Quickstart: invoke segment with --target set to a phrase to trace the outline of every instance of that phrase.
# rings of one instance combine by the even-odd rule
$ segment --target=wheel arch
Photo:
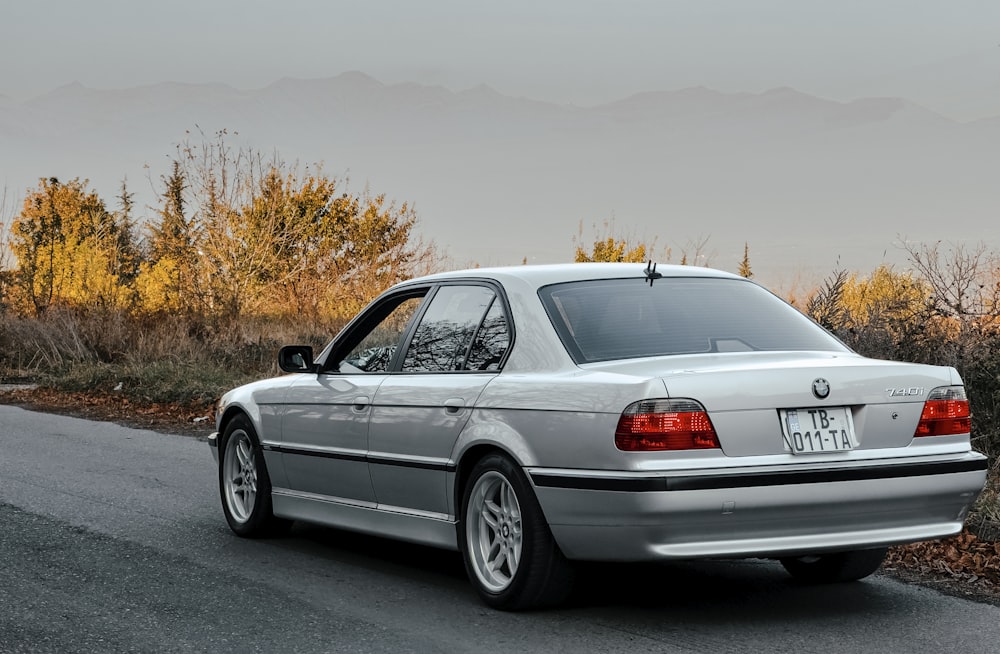
[[[242,415],[247,418],[258,432],[258,421],[255,421],[248,411],[240,405],[232,404],[226,408],[218,422],[218,430],[220,441],[220,446],[223,445],[222,439],[230,423],[237,417]]]
[[[474,414],[458,439],[452,459],[455,463],[455,471],[452,478],[453,484],[450,495],[453,513],[457,523],[461,523],[461,507],[462,497],[471,472],[478,461],[492,453],[499,453],[511,459],[514,464],[522,468],[537,464],[535,453],[526,437],[501,420],[486,420]]]
[[[478,462],[490,454],[497,453],[510,457],[509,452],[491,443],[481,443],[467,449],[457,463],[454,480],[454,491],[452,499],[457,523],[461,521],[461,508],[462,496],[471,474],[472,470]]]

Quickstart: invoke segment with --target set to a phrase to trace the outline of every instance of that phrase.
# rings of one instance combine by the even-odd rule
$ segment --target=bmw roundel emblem
[[[812,391],[815,397],[819,399],[824,399],[830,395],[830,386],[826,379],[818,378],[812,383]]]

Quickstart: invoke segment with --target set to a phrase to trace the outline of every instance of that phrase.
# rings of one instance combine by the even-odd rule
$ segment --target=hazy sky
[[[0,32],[0,93],[20,100],[74,81],[96,88],[119,88],[165,81],[226,83],[241,88],[258,88],[283,77],[329,77],[347,70],[361,70],[387,82],[412,81],[443,84],[455,90],[485,82],[504,93],[588,105],[616,99],[638,91],[705,85],[728,91],[759,91],[783,85],[830,97],[850,95],[860,82],[970,53],[1000,53],[1000,3],[996,0],[568,0],[481,2],[474,0],[366,0],[362,1],[248,0],[87,0],[4,0]]]
[[[163,82],[222,83],[241,89],[262,88],[282,78],[328,78],[357,69],[383,82],[437,83],[455,91],[486,83],[504,94],[583,105],[614,101],[635,93],[703,85],[725,92],[761,92],[781,85],[838,101],[883,95],[905,97],[959,121],[1000,116],[1000,0],[508,0],[486,3],[475,0],[157,0],[0,0],[0,118],[5,108],[74,81],[98,89],[120,89]],[[417,202],[432,239],[488,263],[520,262],[520,244],[508,244],[517,257],[502,255],[499,237],[482,256],[444,227],[466,215],[468,198],[451,208],[453,178],[445,176],[416,183],[409,172],[393,177],[384,158],[337,163],[394,196]],[[562,168],[527,174],[524,184],[541,184],[553,204],[534,207],[562,233],[573,234],[578,224],[620,215],[623,225],[645,235],[662,226],[662,197],[634,207],[621,200],[634,194],[612,192],[585,202],[586,208],[567,209],[549,186],[561,183],[580,193]],[[0,187],[15,195],[75,156],[86,164],[59,175],[120,180],[124,175],[141,189],[144,162],[171,146],[167,140],[135,160],[101,161],[122,154],[58,151],[32,169],[0,142]],[[883,177],[899,178],[901,166],[891,162],[877,175],[865,176],[845,195],[840,173],[819,174],[803,187],[817,189],[803,206],[824,208],[824,197],[845,198],[842,211],[854,216],[864,209],[892,223],[909,214],[906,179],[894,197]],[[977,181],[993,169],[992,160],[965,176],[943,173],[934,185],[971,185],[969,193],[946,195],[950,229],[976,233],[976,213],[961,206],[995,206],[995,183]],[[679,239],[710,235],[721,251],[720,266],[738,261],[746,235],[725,239],[734,230],[710,221],[703,206],[694,232],[680,234]],[[774,203],[760,198],[758,226],[790,238],[802,228],[796,211],[775,215]],[[784,260],[756,243],[792,252],[802,243],[767,239],[759,233],[754,245],[762,260]],[[656,189],[664,171],[642,169],[656,178],[621,180],[622,188]],[[763,183],[762,194],[786,195],[785,177]],[[829,244],[816,265],[827,271],[840,251]],[[491,182],[474,175],[461,183],[466,192]],[[549,245],[555,253],[571,252],[569,240]],[[892,236],[868,245],[880,254]],[[108,182],[100,192],[109,199],[118,187]],[[324,160],[342,152],[333,146],[319,156]],[[754,206],[743,205],[738,215],[754,215]],[[698,162],[686,162],[679,172],[691,172]],[[919,175],[912,184],[922,188],[929,183]],[[288,158],[303,156],[299,151],[282,151]],[[24,146],[42,152],[42,142]]]

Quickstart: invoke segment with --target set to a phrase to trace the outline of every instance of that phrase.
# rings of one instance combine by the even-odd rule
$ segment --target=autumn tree
[[[643,262],[646,258],[646,250],[645,245],[639,244],[631,248],[625,240],[617,240],[612,237],[608,237],[602,240],[596,240],[589,252],[577,245],[575,262]]]
[[[904,247],[915,270],[930,287],[933,307],[938,314],[954,318],[963,323],[971,323],[985,317],[996,317],[1000,312],[1000,259],[982,243],[974,245],[955,244],[947,245],[940,242],[930,244],[903,243]]]
[[[328,234],[328,247],[321,250],[330,278],[337,280],[339,287],[335,297],[327,296],[330,303],[338,303],[338,309],[352,315],[380,291],[417,273],[431,272],[438,260],[433,245],[424,243],[413,234],[418,217],[407,203],[397,206],[383,195],[371,195],[367,190],[358,196],[340,196],[331,206],[333,217],[329,222],[332,232]]]
[[[148,302],[160,297],[160,308],[169,308],[173,297],[184,307],[181,277],[195,280],[195,292],[205,311],[232,318],[248,315],[350,315],[387,286],[433,267],[436,257],[432,246],[425,245],[415,236],[416,215],[408,205],[396,206],[383,195],[351,194],[338,180],[325,176],[319,166],[312,170],[287,165],[276,155],[266,156],[250,147],[231,147],[224,131],[211,140],[180,146],[171,176],[167,179],[160,219],[150,234],[150,262],[141,287]],[[181,276],[186,266],[193,270]]]
[[[738,274],[742,277],[749,279],[753,277],[753,274],[750,263],[748,242],[745,242],[744,253],[738,269]]]
[[[832,332],[846,327],[849,315],[843,301],[844,291],[849,275],[846,270],[838,269],[825,279],[821,287],[813,291],[806,300],[805,313],[822,326]]]
[[[887,265],[883,264],[867,275],[863,276],[856,273],[849,275],[845,281],[841,300],[853,323],[869,323],[877,320],[892,323],[909,320],[924,310],[929,296],[929,288],[924,281],[910,272],[900,272]]]
[[[285,281],[291,249],[309,247],[303,224],[293,219],[283,165],[276,156],[266,157],[252,148],[234,148],[227,142],[228,132],[221,131],[211,140],[179,146],[170,177],[166,179],[159,219],[150,229],[150,263],[141,285],[144,299],[151,308],[192,310],[235,318],[262,309],[274,309],[268,289]]]
[[[130,224],[131,198],[124,186],[122,192],[126,202],[119,212],[109,212],[95,191],[85,189],[87,182],[76,179],[64,184],[55,178],[40,179],[38,187],[26,195],[21,212],[12,223],[12,249],[16,262],[17,284],[36,314],[42,313],[50,306],[57,303],[85,306],[119,307],[128,302],[128,293],[121,291],[128,288],[135,273],[136,251]]]
[[[248,204],[229,214],[227,235],[219,232],[218,225],[206,228],[207,242],[214,261],[226,261],[238,275],[233,281],[255,289],[265,304],[268,313],[319,315],[327,286],[338,286],[336,279],[330,277],[331,267],[326,258],[344,225],[335,209],[337,188],[336,182],[321,175],[302,175],[285,171],[275,164],[260,177],[256,192]],[[246,245],[250,241],[269,244],[266,250],[258,251]]]
[[[137,284],[144,308],[151,311],[168,311],[191,313],[203,310],[201,274],[198,264],[197,244],[198,236],[194,222],[187,214],[185,197],[188,187],[180,161],[174,159],[170,174],[162,179],[164,189],[160,196],[160,206],[154,219],[148,224],[147,253]]]
[[[94,235],[100,247],[100,253],[104,258],[106,274],[100,276],[103,286],[97,289],[97,300],[101,305],[112,308],[132,307],[136,300],[135,284],[142,260],[134,224],[134,194],[128,190],[127,180],[123,178],[117,198],[118,209],[108,213],[100,223],[94,226]]]
[[[807,302],[806,312],[823,326],[853,342],[864,349],[882,350],[900,339],[909,326],[923,320],[919,317],[926,311],[930,291],[926,283],[912,272],[899,272],[886,265],[882,265],[867,275],[838,270],[826,280],[821,288],[814,292]]]
[[[581,243],[584,239],[582,221],[576,239],[575,262],[617,262],[640,263],[655,255],[655,238],[649,245],[643,240],[638,240],[632,237],[620,235],[613,221],[605,221],[600,231],[595,224],[592,229],[597,233],[589,249]],[[665,260],[669,260],[670,253],[668,248],[665,253]]]
[[[900,272],[887,265],[881,265],[866,276],[851,273],[845,281],[841,299],[847,318],[842,328],[849,333],[848,339],[856,349],[869,356],[899,359],[922,358],[922,344],[927,340],[929,324],[928,305],[930,290],[925,281],[910,272]]]
[[[60,213],[56,208],[56,195],[60,185],[56,178],[40,181],[38,190],[27,197],[21,214],[13,223],[11,248],[17,260],[17,273],[19,285],[25,296],[32,304],[36,313],[41,313],[50,305],[56,294],[57,252],[61,253],[65,238],[62,230]]]

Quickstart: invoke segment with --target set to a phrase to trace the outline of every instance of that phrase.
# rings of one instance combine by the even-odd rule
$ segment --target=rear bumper
[[[960,532],[967,512],[986,480],[986,458],[974,452],[957,458],[901,463],[897,462],[793,472],[774,468],[651,474],[531,468],[527,470],[552,531],[563,552],[571,559],[622,561],[714,557],[779,556],[884,546],[945,537]]]

